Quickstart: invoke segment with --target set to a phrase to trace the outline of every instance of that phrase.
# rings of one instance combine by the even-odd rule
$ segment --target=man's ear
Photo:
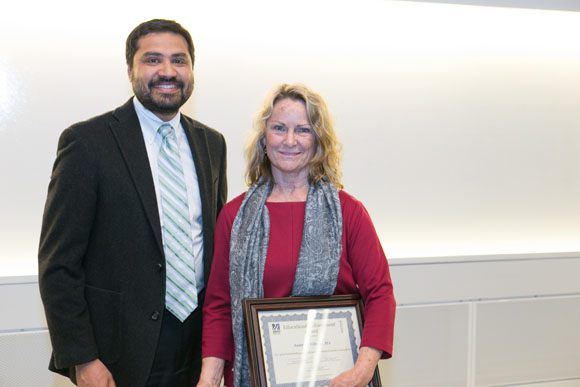
[[[131,69],[129,65],[127,65],[127,73],[130,80],[131,78]]]

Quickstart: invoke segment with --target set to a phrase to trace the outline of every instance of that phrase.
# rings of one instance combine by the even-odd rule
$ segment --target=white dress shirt
[[[167,122],[163,121],[150,111],[146,109],[135,96],[133,102],[137,113],[146,147],[156,192],[159,215],[162,227],[163,225],[163,220],[158,182],[158,156],[162,140],[161,136],[158,132],[159,127],[163,124],[169,124],[174,128],[181,158],[186,186],[193,247],[196,286],[199,293],[204,287],[203,241],[202,224],[202,213],[200,193],[197,176],[191,150],[185,133],[180,121],[180,113],[178,112],[174,118]]]

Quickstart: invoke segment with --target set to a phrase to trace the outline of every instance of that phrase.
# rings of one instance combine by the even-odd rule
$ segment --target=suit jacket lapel
[[[191,150],[198,179],[202,204],[207,202],[207,200],[211,198],[211,177],[209,171],[211,171],[211,161],[208,152],[208,147],[207,140],[203,132],[197,128],[188,120],[182,118],[181,122],[187,137],[189,145]],[[206,213],[203,207],[203,213]]]
[[[185,132],[191,149],[198,180],[202,209],[204,247],[204,272],[206,282],[209,275],[209,271],[211,260],[209,253],[211,249],[207,248],[208,244],[213,243],[209,237],[211,226],[207,218],[212,212],[211,205],[213,196],[212,193],[213,186],[211,173],[212,169],[211,163],[211,159],[208,153],[209,147],[204,131],[196,127],[192,120],[187,118],[182,113],[181,118],[181,123]]]
[[[161,252],[163,252],[163,248],[159,215],[154,184],[146,148],[138,118],[131,99],[126,104],[115,110],[114,115],[120,121],[116,122],[111,122],[110,127],[116,139],[143,206]]]

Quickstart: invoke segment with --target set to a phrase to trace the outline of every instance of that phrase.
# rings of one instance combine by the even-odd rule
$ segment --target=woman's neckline
[[[307,202],[305,201],[272,201],[266,200],[266,204],[304,204]]]

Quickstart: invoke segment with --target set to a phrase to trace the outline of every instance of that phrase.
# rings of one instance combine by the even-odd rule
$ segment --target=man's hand
[[[117,387],[110,372],[104,364],[98,359],[89,362],[75,366],[76,370],[77,383],[78,387]]]

